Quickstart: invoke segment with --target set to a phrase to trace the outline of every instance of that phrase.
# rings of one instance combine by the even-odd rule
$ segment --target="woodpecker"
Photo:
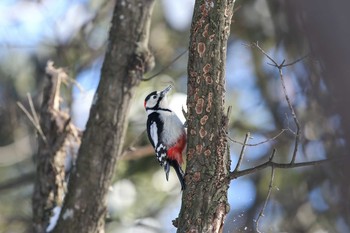
[[[184,126],[176,114],[168,108],[166,97],[167,93],[171,90],[172,86],[170,85],[162,91],[155,91],[151,93],[145,98],[144,105],[146,111],[148,115],[147,124],[147,133],[150,141],[155,150],[157,160],[164,169],[166,175],[166,179],[168,180],[170,168],[171,165],[176,172],[181,185],[182,190],[185,190],[184,173],[181,167],[183,160],[182,153],[186,146],[186,134]]]

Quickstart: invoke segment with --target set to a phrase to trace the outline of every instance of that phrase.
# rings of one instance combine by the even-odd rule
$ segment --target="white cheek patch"
[[[146,103],[146,107],[152,108],[156,106],[158,102],[158,98],[154,99],[151,97]]]

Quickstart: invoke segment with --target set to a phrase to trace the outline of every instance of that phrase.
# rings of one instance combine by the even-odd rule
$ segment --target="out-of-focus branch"
[[[135,146],[146,131],[145,130],[137,136],[131,143],[124,151],[119,159],[127,161],[128,160],[136,160],[145,157],[154,155],[154,151],[153,147],[149,144],[150,145],[135,147]],[[32,172],[27,174],[21,175],[18,177],[13,178],[0,183],[0,193],[10,189],[16,188],[22,185],[26,185],[34,182],[35,172]],[[0,153],[2,156],[2,154],[7,155],[11,153],[13,154],[13,150],[20,148],[27,148],[29,143],[29,137],[17,142],[13,143],[13,145],[10,145],[5,148],[4,147],[0,148],[0,152],[2,151],[4,153]],[[25,113],[33,124],[35,128],[40,127],[39,122],[37,123],[28,111],[24,107],[20,102],[21,107],[22,105]],[[6,165],[11,164],[19,162],[11,158],[7,158],[0,159],[0,165]],[[24,153],[17,152],[16,154],[21,153],[17,156],[22,160],[31,157],[29,153],[24,154]],[[68,142],[71,143],[76,143],[77,140],[80,143],[81,132],[76,131],[74,134],[75,138],[74,142]],[[24,149],[25,153],[30,149]],[[71,154],[75,157],[76,157],[76,154]]]
[[[45,135],[44,134],[40,125],[39,119],[34,108],[33,102],[31,97],[30,93],[27,93],[27,95],[28,101],[30,105],[31,113],[27,110],[21,102],[17,102],[18,107],[22,110],[33,125],[44,142],[47,143],[47,140]]]
[[[248,132],[245,137],[244,141],[242,145],[242,147],[238,161],[235,169],[234,170],[234,171],[238,171],[243,159],[245,150],[245,146],[247,145],[248,140],[250,136],[250,133]]]
[[[20,186],[28,184],[33,183],[35,177],[35,173],[31,171],[31,173],[21,175],[21,176],[14,178],[8,180],[1,183],[0,184],[0,193],[6,191],[10,189],[17,188]],[[131,160],[135,160],[154,155],[154,150],[152,146],[150,145],[146,145],[148,146],[143,146],[131,149],[126,150],[121,157],[120,160],[124,160],[126,161]]]
[[[257,49],[267,57],[273,64],[270,64],[276,67],[279,71],[279,75],[281,82],[285,98],[287,102],[289,109],[291,112],[294,122],[296,126],[296,132],[294,132],[290,129],[282,129],[281,132],[272,138],[256,144],[246,144],[245,142],[241,143],[232,139],[228,137],[231,141],[242,144],[242,152],[244,152],[245,146],[255,146],[275,139],[287,130],[292,132],[295,136],[294,148],[292,153],[292,157],[290,163],[277,163],[273,161],[273,156],[270,157],[268,161],[257,166],[247,169],[240,171],[237,167],[234,171],[230,173],[230,179],[235,179],[241,176],[254,173],[255,172],[264,169],[268,167],[281,168],[285,169],[288,168],[304,167],[305,166],[318,165],[329,161],[329,159],[314,161],[295,163],[296,156],[298,149],[300,138],[300,124],[299,122],[293,106],[292,105],[290,99],[286,90],[285,82],[283,77],[282,68],[292,65],[305,58],[305,57],[299,59],[290,63],[286,64],[284,59],[280,65],[257,44],[259,43],[251,43],[249,46]],[[245,153],[241,153],[238,161],[241,163],[242,160]],[[275,152],[274,150],[273,154],[274,156]]]
[[[263,207],[260,212],[257,219],[256,220],[256,230],[258,233],[262,233],[261,232],[259,229],[259,222],[261,218],[262,217],[264,216],[264,212],[266,208],[268,202],[271,195],[272,190],[273,186],[273,182],[275,173],[275,170],[273,166],[271,168],[271,175],[269,187],[268,191]]]
[[[241,152],[235,171],[231,172],[229,178],[234,179],[245,175],[254,173],[265,168],[270,167],[272,168],[270,183],[267,196],[265,200],[264,205],[260,212],[256,221],[256,231],[260,233],[259,227],[259,223],[260,219],[263,215],[267,204],[269,200],[272,190],[272,186],[276,168],[286,169],[293,168],[311,166],[315,165],[319,165],[329,161],[329,159],[325,159],[316,161],[303,162],[295,163],[297,153],[300,139],[300,124],[294,109],[287,92],[282,70],[284,67],[293,65],[302,60],[307,56],[305,56],[297,60],[287,64],[285,64],[285,59],[279,64],[259,46],[257,42],[255,43],[251,43],[249,46],[257,49],[269,59],[273,64],[267,63],[277,68],[279,72],[279,76],[285,99],[287,103],[295,124],[296,128],[295,132],[288,127],[288,129],[282,129],[281,132],[272,138],[256,144],[251,145],[249,146],[254,146],[262,144],[275,139],[287,130],[292,132],[295,135],[294,146],[290,163],[277,163],[273,161],[274,155],[275,157],[276,150],[274,149],[268,161],[257,166],[240,171],[239,167],[243,159],[245,146],[247,146],[247,134],[245,139],[243,143],[239,143],[243,146]],[[238,142],[228,137],[232,141],[238,143]]]
[[[136,160],[145,157],[149,156],[154,155],[154,148],[150,145],[146,145],[148,146],[144,146],[136,148],[130,149],[124,152],[121,158],[121,160]]]
[[[0,147],[0,167],[4,167],[13,165],[22,161],[30,158],[34,152],[34,146],[36,149],[36,145],[33,145],[33,144],[32,140],[33,136],[25,136],[25,137],[18,139],[17,139],[12,143],[8,145]]]
[[[330,159],[324,159],[322,160],[313,161],[294,163],[278,163],[274,162],[271,160],[269,160],[266,162],[254,167],[238,171],[231,172],[230,175],[230,179],[235,179],[242,176],[254,173],[260,170],[262,170],[268,167],[272,167],[284,169],[293,168],[303,167],[315,165],[319,165],[330,161]]]
[[[149,81],[157,76],[161,74],[177,61],[179,59],[187,52],[189,51],[187,50],[185,50],[176,57],[168,64],[163,67],[162,68],[161,70],[147,78],[143,78],[142,81]]]
[[[17,188],[20,186],[28,184],[33,183],[35,177],[35,173],[33,171],[32,173],[24,174],[21,175],[21,176],[14,178],[11,179],[1,183],[0,186],[0,193],[10,189]]]
[[[251,43],[250,46],[257,49],[267,57],[273,64],[269,64],[277,68],[279,72],[279,76],[281,81],[281,83],[285,98],[294,121],[296,127],[296,131],[294,133],[295,137],[294,148],[292,156],[291,163],[294,163],[296,158],[297,153],[300,139],[300,124],[299,122],[293,106],[291,103],[290,99],[287,92],[284,79],[282,70],[284,67],[292,65],[300,61],[306,57],[306,56],[290,63],[286,64],[285,65],[285,60],[284,60],[279,64],[261,48],[258,44],[258,42],[254,43]]]
[[[271,141],[275,140],[280,136],[286,131],[290,131],[290,129],[282,129],[279,133],[271,138],[269,138],[263,141],[256,143],[247,143],[238,141],[234,139],[229,136],[227,136],[228,139],[233,142],[239,144],[243,146],[257,146]]]

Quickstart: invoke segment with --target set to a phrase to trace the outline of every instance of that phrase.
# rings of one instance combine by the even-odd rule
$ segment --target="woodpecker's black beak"
[[[165,161],[164,170],[166,174],[166,180],[168,181],[170,169],[170,165],[167,161],[166,163]]]
[[[162,91],[160,92],[161,96],[162,97],[163,97],[171,90],[172,86],[173,85],[170,85]]]

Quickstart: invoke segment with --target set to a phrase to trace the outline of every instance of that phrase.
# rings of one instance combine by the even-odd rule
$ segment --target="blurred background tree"
[[[228,48],[227,69],[226,103],[233,106],[229,136],[242,142],[247,131],[251,133],[250,143],[257,143],[277,135],[283,128],[294,127],[280,84],[277,70],[267,64],[267,59],[258,51],[244,45],[256,41],[272,56],[278,61],[293,61],[308,54],[302,61],[284,69],[287,91],[301,123],[301,140],[296,161],[308,161],[347,155],[350,143],[349,76],[349,48],[350,31],[348,27],[350,3],[345,0],[327,1],[281,1],[248,0],[236,2]],[[108,32],[115,2],[98,0],[44,1],[3,0],[0,4],[0,209],[0,232],[31,232],[31,197],[33,190],[34,159],[37,148],[35,129],[23,112],[16,106],[16,100],[28,107],[27,92],[32,95],[36,109],[40,108],[46,61],[52,59],[57,66],[64,67],[74,82],[66,84],[62,93],[62,105],[72,114],[72,122],[84,130],[93,95],[99,81],[101,66],[106,49]],[[321,166],[276,171],[271,197],[260,223],[260,230],[264,232],[350,232],[349,179],[348,158]],[[176,232],[170,221],[177,217],[180,207],[180,188],[174,175],[166,182],[162,171],[150,150],[140,156],[131,155],[119,162],[108,200],[109,218],[106,232]],[[156,60],[155,73],[163,69],[188,47],[189,30],[193,9],[193,0],[164,0],[156,2],[152,20],[150,41]],[[256,219],[266,197],[271,171],[265,170],[232,181],[229,189],[228,198],[231,208],[225,223],[224,232],[254,232]],[[177,93],[173,94],[171,105],[181,113],[181,106],[186,104],[187,55],[184,55],[154,79],[142,83],[132,104],[125,147],[147,148],[148,142],[144,133],[146,118],[142,105],[144,97],[151,91],[173,82]],[[277,148],[276,161],[288,162],[294,145],[292,133],[284,133],[275,140],[256,146],[247,148],[242,167],[251,167],[267,159],[273,148]],[[231,143],[232,170],[234,169],[242,145]]]

